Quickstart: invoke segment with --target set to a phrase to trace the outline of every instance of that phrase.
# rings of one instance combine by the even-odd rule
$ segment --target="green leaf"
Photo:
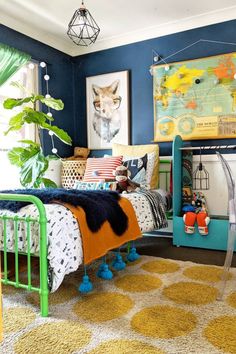
[[[49,160],[47,161],[55,160],[59,160],[60,158],[58,156],[54,155],[48,155],[45,157]]]
[[[25,113],[24,120],[26,123],[30,124],[32,123],[40,125],[45,122],[46,122],[47,117],[43,112],[39,112],[35,111],[31,108],[27,107],[25,107],[24,110]]]
[[[56,126],[50,125],[48,123],[44,123],[40,125],[42,127],[40,128],[46,129],[53,132],[61,141],[69,145],[72,145],[72,140],[70,136],[62,129],[61,129]]]
[[[17,141],[24,144],[26,144],[31,145],[37,147],[41,148],[40,147],[40,144],[37,143],[31,140],[27,140],[26,139],[22,140]]]
[[[44,96],[42,95],[34,95],[33,99],[33,103],[34,102],[38,100],[40,100],[40,102],[42,98],[43,100]]]
[[[56,183],[53,181],[47,178],[43,178],[45,177],[41,178],[41,180],[45,188],[56,188],[58,187]]]
[[[23,104],[31,101],[32,97],[25,97],[27,98],[19,99],[9,98],[4,101],[3,106],[6,109],[11,109],[15,107],[20,106]]]
[[[31,124],[29,123],[41,124],[42,122],[46,122],[46,120],[54,121],[54,118],[52,117],[50,117],[46,114],[42,112],[35,111],[35,110],[29,107],[25,107],[23,111],[25,113],[24,120],[26,123]]]
[[[38,99],[47,106],[55,110],[60,111],[58,110],[63,110],[64,106],[64,103],[60,99],[48,98],[43,97],[43,98]]]
[[[33,186],[37,179],[43,175],[48,168],[48,162],[46,158],[44,156],[41,151],[36,153],[32,156],[23,164],[21,168],[20,179],[22,185],[26,187],[33,187]]]
[[[33,185],[33,189],[34,187],[36,189],[41,187],[42,183],[41,178],[37,178]]]
[[[25,149],[21,147],[16,147],[12,149],[8,152],[8,157],[11,163],[11,164],[16,165],[16,166],[21,167],[22,163],[22,154],[23,154]]]
[[[22,127],[22,125],[17,125],[9,127],[9,129],[5,132],[4,133],[5,137],[9,132],[13,131],[17,131],[21,129]]]
[[[10,150],[8,154],[8,156],[10,161],[13,165],[17,165],[18,167],[22,167],[25,162],[30,158],[41,151],[40,145],[39,144],[35,146],[23,147],[16,147]]]
[[[12,126],[19,125],[23,125],[23,120],[24,112],[21,112],[11,118],[9,122],[9,125]]]

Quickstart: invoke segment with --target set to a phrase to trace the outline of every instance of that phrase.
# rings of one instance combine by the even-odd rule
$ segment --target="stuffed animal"
[[[70,160],[74,161],[79,160],[86,160],[90,152],[91,151],[87,148],[81,147],[75,147],[74,150],[74,155],[70,157],[64,159],[66,160]]]
[[[85,158],[87,158],[90,152],[90,149],[82,147],[75,147],[74,150],[74,157]]]
[[[196,221],[198,225],[198,230],[201,235],[207,235],[208,233],[208,225],[210,221],[208,214],[207,206],[205,197],[203,193],[201,192],[195,192],[194,194],[193,192],[193,197],[192,204],[190,205],[185,205],[183,208],[184,215],[183,218],[185,225],[185,232],[189,234],[193,234],[195,231],[195,227],[194,225]]]
[[[116,190],[120,193],[128,193],[133,191],[140,186],[139,184],[130,180],[129,178],[131,174],[127,167],[122,165],[115,168],[117,169],[113,171],[113,176],[114,174],[117,183],[117,187]]]

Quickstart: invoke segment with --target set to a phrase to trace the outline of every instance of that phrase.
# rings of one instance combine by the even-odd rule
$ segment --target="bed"
[[[83,247],[79,225],[72,212],[68,208],[63,205],[55,203],[49,204],[43,204],[41,200],[33,195],[4,194],[0,194],[0,200],[16,201],[29,203],[30,204],[20,209],[17,213],[7,210],[0,210],[0,246],[3,251],[3,272],[2,283],[31,291],[39,292],[40,299],[41,315],[44,317],[48,316],[48,294],[57,290],[62,282],[65,275],[77,270],[83,263]],[[142,193],[136,192],[120,196],[129,200],[133,207],[141,233],[145,233],[166,226],[166,218],[162,217],[165,210],[163,197],[158,191],[147,192],[158,200],[159,210],[154,211],[146,192]],[[32,271],[31,266],[32,256],[39,256],[39,261],[40,287],[32,286]],[[26,255],[27,261],[27,284],[21,282],[19,271],[19,255]],[[15,261],[15,280],[8,279],[8,253],[14,253]],[[169,171],[165,169],[160,171],[165,180],[168,181]]]

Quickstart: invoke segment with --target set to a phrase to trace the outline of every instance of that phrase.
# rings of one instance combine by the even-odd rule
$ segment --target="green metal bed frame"
[[[24,217],[1,215],[0,218],[3,224],[3,270],[2,274],[3,276],[1,280],[4,285],[11,285],[17,288],[21,288],[30,291],[38,292],[40,297],[40,308],[42,317],[48,317],[48,278],[47,249],[47,224],[46,211],[44,205],[37,197],[30,195],[4,194],[0,194],[0,200],[27,202],[34,204],[38,211],[38,218],[34,219],[27,216]],[[35,223],[36,221],[39,225],[39,237],[40,241],[39,243],[40,249],[39,253],[40,275],[40,286],[36,287],[32,286],[31,279],[31,258],[33,255],[30,251],[30,223]],[[9,252],[7,249],[7,222],[11,220],[14,224],[14,243],[15,265],[15,281],[8,280],[8,268],[7,255]],[[26,222],[27,252],[28,253],[19,253],[18,248],[18,222]],[[19,254],[27,255],[27,278],[28,282],[27,285],[20,282],[19,275]]]
[[[21,288],[29,291],[33,291],[38,293],[40,297],[40,311],[42,317],[48,317],[48,297],[49,293],[48,286],[48,265],[47,256],[48,252],[47,245],[47,220],[45,207],[41,200],[34,196],[30,195],[6,194],[0,194],[0,200],[27,202],[35,205],[38,211],[38,218],[11,216],[6,215],[8,214],[0,215],[0,221],[2,221],[3,227],[3,268],[1,282],[6,285],[10,285],[16,288]],[[39,270],[40,282],[39,287],[32,286],[31,277],[32,273],[31,266],[31,258],[36,255],[30,252],[31,238],[31,233],[30,224],[33,223],[39,223],[39,244],[40,248],[38,256],[39,258]],[[15,265],[15,281],[9,280],[8,277],[8,262],[7,257],[8,253],[13,253],[12,251],[8,251],[7,246],[7,222],[13,222],[14,228],[14,243]],[[26,225],[27,253],[19,252],[18,247],[18,223],[23,221]],[[27,284],[21,283],[19,276],[19,255],[25,255],[27,258]],[[165,176],[165,185],[168,186],[168,183],[170,171],[164,170],[159,170],[159,174]],[[171,160],[160,160],[160,164],[170,164]],[[166,217],[170,218],[169,213]]]

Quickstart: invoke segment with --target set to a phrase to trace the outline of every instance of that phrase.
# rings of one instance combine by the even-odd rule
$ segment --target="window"
[[[7,155],[8,151],[12,148],[21,145],[16,141],[24,139],[36,140],[36,133],[34,125],[29,125],[16,132],[10,132],[6,137],[3,133],[7,130],[9,119],[14,115],[21,111],[21,107],[17,107],[12,110],[7,110],[3,108],[3,103],[5,99],[9,97],[16,98],[22,98],[27,95],[20,89],[10,84],[13,82],[18,82],[26,88],[29,93],[38,93],[38,66],[34,63],[34,67],[27,65],[23,67],[4,84],[0,88],[0,189],[7,189],[20,188],[21,186],[19,180],[19,171],[17,167],[10,164]]]

